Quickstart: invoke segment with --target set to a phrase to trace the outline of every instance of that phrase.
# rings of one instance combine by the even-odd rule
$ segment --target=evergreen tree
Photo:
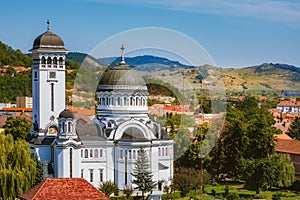
[[[132,183],[137,185],[136,189],[140,190],[142,192],[142,196],[144,200],[144,193],[149,192],[156,186],[156,184],[152,179],[153,175],[151,171],[150,170],[150,163],[145,150],[144,150],[142,146],[138,152],[138,157],[136,161],[134,170],[133,171],[132,175],[135,179],[132,182]]]
[[[289,129],[287,133],[290,137],[295,139],[300,140],[300,117],[296,117],[292,124],[291,124]]]

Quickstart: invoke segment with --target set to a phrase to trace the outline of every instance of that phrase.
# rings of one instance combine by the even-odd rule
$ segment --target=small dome
[[[142,76],[135,71],[135,70],[128,66],[124,64],[120,64],[116,66],[109,69],[109,70],[102,74],[98,84],[98,91],[103,91],[103,89],[106,90],[106,86],[142,86],[146,89],[146,84]],[[117,89],[118,87],[114,88]]]
[[[65,52],[64,44],[63,40],[58,36],[50,31],[51,30],[49,30],[44,33],[40,35],[34,40],[33,47],[31,50],[42,49],[49,49],[64,50]]]
[[[70,118],[74,119],[75,118],[73,112],[71,112],[67,107],[66,109],[62,111],[59,115],[59,118]]]

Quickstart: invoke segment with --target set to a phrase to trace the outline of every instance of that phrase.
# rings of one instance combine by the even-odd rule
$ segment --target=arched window
[[[136,150],[133,150],[133,159],[136,159]]]
[[[103,150],[101,148],[99,152],[100,152],[100,158],[104,157],[103,156]]]
[[[110,98],[108,97],[106,97],[106,104],[109,105],[110,105]]]
[[[143,97],[142,101],[142,105],[145,106],[145,99]]]
[[[52,61],[51,57],[48,57],[47,60],[47,67],[50,68],[51,68]]]
[[[102,105],[105,105],[105,99],[106,98],[102,97]]]
[[[43,68],[44,68],[46,64],[46,60],[44,56],[42,56],[41,60],[41,64]]]
[[[120,105],[121,105],[121,97],[117,97],[117,104]]]
[[[90,149],[90,155],[91,159],[93,156],[93,151],[94,150]]]
[[[110,122],[109,121],[107,125],[109,129],[110,128],[112,127],[112,123]]]
[[[103,98],[99,97],[98,102],[99,105],[102,105],[102,99]]]
[[[164,148],[162,148],[162,156],[164,156]]]
[[[133,97],[130,97],[130,106],[131,106],[135,103],[133,101]]]
[[[68,132],[72,132],[72,129],[71,122],[68,122]]]
[[[95,149],[94,152],[94,158],[98,158],[98,149]]]
[[[128,105],[127,102],[127,98],[125,97],[123,97],[123,102],[124,104],[122,105],[127,106]]]
[[[53,60],[53,67],[56,68],[57,68],[57,57],[54,57]]]
[[[139,102],[139,105],[142,106],[142,96],[139,100],[140,104]]]
[[[81,149],[81,158],[83,158],[83,149]]]
[[[168,156],[168,147],[166,147],[165,151],[165,155]]]
[[[139,97],[136,97],[135,100],[135,105],[138,106],[138,101]]]
[[[85,149],[85,153],[84,158],[88,158],[88,151],[89,150]]]
[[[59,67],[62,68],[63,68],[64,61],[62,57],[60,57],[58,61]]]
[[[62,122],[62,132],[65,133],[65,122]]]
[[[113,105],[113,107],[115,103],[114,98],[112,95],[111,100],[111,105]]]
[[[159,147],[158,150],[158,156],[161,156],[161,151]]]

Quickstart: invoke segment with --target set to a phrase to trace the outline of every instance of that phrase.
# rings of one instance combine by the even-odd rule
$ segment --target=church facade
[[[32,78],[33,111],[32,116],[33,125],[32,129],[31,148],[43,164],[45,177],[65,178],[70,177],[82,177],[98,188],[101,183],[108,181],[115,182],[120,190],[128,186],[135,187],[131,183],[133,178],[131,174],[140,148],[144,148],[149,158],[153,179],[157,184],[157,189],[162,190],[164,186],[170,186],[173,175],[173,141],[167,134],[166,129],[156,122],[150,120],[147,107],[148,91],[144,79],[135,71],[126,65],[122,46],[121,62],[103,73],[99,81],[96,93],[98,104],[95,113],[95,117],[92,124],[84,124],[76,125],[76,119],[73,113],[65,107],[65,55],[67,51],[61,38],[51,32],[48,23],[48,30],[36,38],[31,50],[33,59]]]

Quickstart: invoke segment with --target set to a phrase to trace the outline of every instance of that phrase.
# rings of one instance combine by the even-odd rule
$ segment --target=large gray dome
[[[98,84],[98,92],[101,91],[105,91],[118,90],[119,87],[116,86],[132,86],[139,87],[141,91],[142,90],[147,90],[146,85],[146,84],[143,78],[140,74],[130,67],[124,64],[118,64],[118,65],[109,69],[109,70],[102,74]]]

